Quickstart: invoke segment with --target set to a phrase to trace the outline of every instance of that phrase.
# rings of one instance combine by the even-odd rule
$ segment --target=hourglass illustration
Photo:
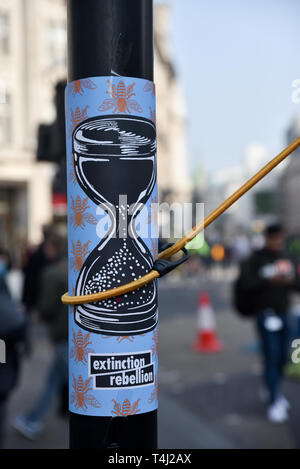
[[[73,134],[73,145],[74,165],[76,177],[83,191],[94,203],[101,206],[109,216],[109,230],[83,263],[76,282],[76,295],[86,295],[116,287],[141,277],[152,268],[153,260],[151,253],[144,241],[136,232],[136,219],[143,206],[151,196],[156,182],[156,137],[154,124],[145,118],[128,116],[102,116],[86,120],[77,127]],[[128,294],[94,303],[75,306],[75,321],[86,330],[107,335],[131,335],[147,333],[157,325],[157,286],[155,281],[141,288]],[[126,196],[126,203],[119,203],[120,196]]]

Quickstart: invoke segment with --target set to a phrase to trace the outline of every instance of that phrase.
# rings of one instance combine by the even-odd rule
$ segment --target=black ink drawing
[[[154,124],[145,118],[126,116],[104,116],[84,120],[73,133],[73,149],[75,173],[77,180],[87,197],[104,208],[110,219],[110,227],[106,235],[85,260],[80,270],[76,285],[76,295],[87,295],[116,287],[139,278],[152,268],[153,258],[150,251],[144,242],[137,234],[135,228],[135,220],[141,209],[141,204],[145,204],[152,194],[156,181],[156,137]],[[151,331],[157,325],[157,286],[156,281],[128,294],[94,303],[75,306],[75,320],[82,328],[96,333],[119,336],[131,336]],[[119,229],[121,217],[127,225],[127,236],[122,237]],[[127,195],[127,206],[119,203],[119,195]]]

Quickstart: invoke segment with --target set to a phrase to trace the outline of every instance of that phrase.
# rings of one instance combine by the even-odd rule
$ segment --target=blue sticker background
[[[158,336],[158,327],[144,334],[128,336],[105,335],[88,331],[78,325],[74,319],[74,307],[69,307],[69,345],[70,411],[84,415],[109,416],[139,414],[151,411],[157,408],[158,399],[158,358],[157,354]],[[95,117],[115,114],[117,117],[126,115],[143,117],[153,122],[155,121],[155,91],[153,83],[146,80],[128,77],[93,77],[69,83],[66,89],[67,173],[68,181],[68,217],[69,249],[69,294],[74,296],[76,282],[82,264],[99,243],[103,234],[109,227],[110,220],[106,213],[102,210],[87,196],[78,183],[74,169],[72,142],[72,136],[75,128],[86,120]],[[140,352],[150,352],[154,373],[154,383],[148,385],[113,389],[95,389],[95,377],[90,374],[89,361],[92,355],[108,354],[117,358],[121,354],[133,354]],[[157,202],[157,188],[155,184],[151,197],[136,219],[137,230],[155,259],[157,255],[157,216],[149,216],[150,205]],[[126,91],[128,98],[120,104],[115,96],[111,96],[112,84],[116,92]],[[152,237],[143,235],[149,231],[149,224],[151,224]]]

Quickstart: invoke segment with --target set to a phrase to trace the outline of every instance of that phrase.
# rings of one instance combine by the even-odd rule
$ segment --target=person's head
[[[44,226],[43,224],[42,230],[43,238],[43,242],[47,240],[50,237],[55,234],[55,230],[54,225],[50,224],[45,224]]]
[[[279,252],[283,250],[285,245],[285,231],[282,225],[278,223],[274,223],[269,225],[268,225],[265,230],[265,244],[266,248],[270,250],[275,252]]]
[[[44,249],[44,253],[47,259],[51,262],[59,260],[63,258],[67,255],[67,239],[62,236],[58,234],[53,234],[53,233],[48,235],[44,242],[43,249]]]

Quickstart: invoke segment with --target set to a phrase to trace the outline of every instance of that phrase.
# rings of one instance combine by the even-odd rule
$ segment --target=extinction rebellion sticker
[[[66,89],[67,175],[68,183],[68,239],[69,267],[68,272],[69,294],[74,296],[87,295],[108,290],[138,279],[151,270],[158,255],[157,187],[155,87],[153,82],[135,77],[107,76],[83,78],[69,83]],[[154,281],[130,293],[96,302],[80,304],[69,307],[69,375],[70,411],[83,415],[116,417],[140,414],[158,409],[158,317],[157,296],[158,282]]]
[[[154,383],[154,365],[152,361],[152,352],[150,351],[145,352],[126,354],[116,354],[112,355],[106,354],[89,354],[89,360],[90,376],[94,377],[94,389],[107,389],[126,388],[150,385]]]

